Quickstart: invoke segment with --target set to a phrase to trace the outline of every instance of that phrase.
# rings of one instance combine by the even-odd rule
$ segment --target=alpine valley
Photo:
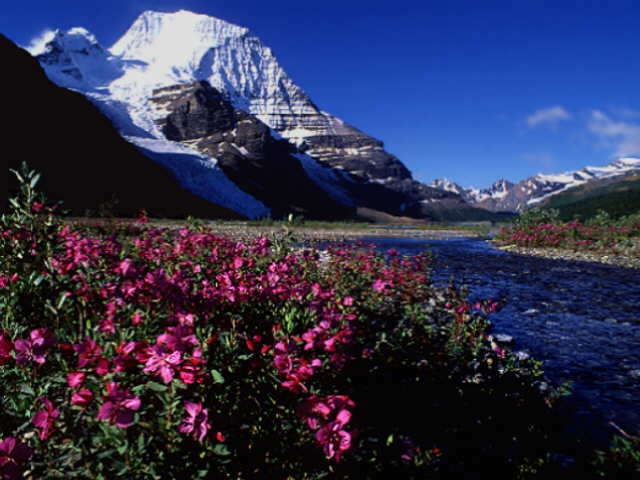
[[[9,134],[18,144],[31,145],[31,155],[9,159],[14,168],[23,158],[43,173],[45,192],[65,201],[72,211],[94,211],[107,202],[117,214],[128,214],[144,207],[152,214],[173,216],[189,213],[210,217],[280,218],[292,214],[316,219],[419,220],[462,220],[495,218],[495,213],[469,205],[460,194],[419,183],[400,160],[384,150],[383,143],[317,107],[310,98],[284,71],[269,48],[245,28],[215,18],[182,10],[174,13],[144,12],[112,47],[105,49],[89,31],[79,27],[51,32],[39,46],[30,48],[31,58],[4,37],[1,42],[3,61],[23,80],[11,86],[21,100],[15,110],[25,120]]]

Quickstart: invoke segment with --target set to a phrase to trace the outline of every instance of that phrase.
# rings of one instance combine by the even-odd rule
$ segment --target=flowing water
[[[500,312],[490,315],[495,332],[513,336],[512,350],[525,352],[544,363],[543,368],[548,378],[556,382],[573,381],[570,400],[573,422],[578,434],[606,438],[614,432],[607,422],[612,421],[630,433],[640,433],[640,270],[600,264],[549,259],[516,255],[495,249],[487,241],[471,238],[431,239],[367,237],[363,239],[385,250],[393,247],[403,253],[417,253],[429,249],[434,255],[434,282],[447,284],[453,274],[456,284],[469,286],[471,301],[487,298],[504,299],[507,305]]]

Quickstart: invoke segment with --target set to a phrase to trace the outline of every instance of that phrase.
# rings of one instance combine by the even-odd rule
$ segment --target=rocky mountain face
[[[521,212],[565,191],[581,185],[587,185],[605,179],[621,178],[627,175],[640,172],[640,158],[627,157],[618,159],[602,167],[587,166],[580,170],[548,175],[540,174],[527,178],[515,184],[504,179],[500,179],[487,189],[464,188],[448,179],[437,179],[430,186],[458,194],[471,205],[495,212]]]
[[[205,81],[190,83],[156,89],[150,100],[157,109],[168,112],[167,117],[158,119],[156,123],[168,140],[184,143],[211,157],[216,158],[220,168],[236,185],[256,198],[262,198],[274,216],[279,217],[292,213],[320,219],[345,218],[355,215],[355,210],[334,200],[314,182],[309,178],[299,160],[294,156],[295,148],[287,141],[274,138],[265,124],[255,117],[237,108],[223,98],[222,94],[212,87]]]
[[[95,106],[82,95],[57,86],[48,79],[40,65],[32,56],[0,34],[0,56],[9,75],[3,75],[3,91],[8,92],[14,100],[5,103],[5,114],[10,118],[4,129],[4,136],[14,148],[13,154],[5,154],[2,172],[6,185],[4,192],[14,193],[18,186],[13,174],[7,176],[8,168],[18,169],[22,161],[27,161],[29,166],[42,174],[38,188],[52,201],[64,200],[64,208],[77,215],[82,215],[88,212],[133,216],[143,208],[153,215],[161,217],[183,217],[190,214],[205,218],[243,218],[238,213],[207,201],[185,189],[168,170],[145,155],[138,149],[123,139],[111,123]]]
[[[185,11],[166,13],[148,11],[142,14],[110,49],[103,48],[91,33],[82,28],[54,32],[42,45],[32,51],[52,80],[59,85],[81,91],[106,114],[126,139],[140,148],[142,152],[170,169],[182,183],[194,193],[251,217],[297,212],[324,218],[351,218],[358,208],[417,218],[445,218],[447,211],[461,209],[470,214],[475,213],[457,194],[436,189],[416,181],[402,162],[384,150],[383,144],[317,107],[303,90],[293,82],[278,63],[271,50],[245,28],[214,18]],[[234,191],[229,181],[242,192]]]

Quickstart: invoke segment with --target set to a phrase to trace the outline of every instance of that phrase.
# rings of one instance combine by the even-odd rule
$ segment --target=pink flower
[[[380,292],[380,291],[384,291],[387,286],[392,286],[392,283],[388,281],[379,279],[376,279],[373,284],[372,286],[373,290]]]
[[[47,328],[39,328],[33,330],[30,334],[30,340],[24,340],[20,339],[15,342],[16,358],[16,362],[21,365],[23,365],[30,361],[34,361],[39,364],[45,363],[46,359],[46,353],[49,348],[55,344],[56,339],[51,330]]]
[[[340,420],[336,420],[319,429],[316,433],[316,440],[320,443],[327,458],[335,458],[338,463],[344,451],[348,450],[351,446],[351,434],[341,428],[345,425]]]
[[[76,388],[82,385],[85,379],[86,375],[87,374],[83,372],[79,372],[75,371],[76,372],[70,372],[67,376],[67,382],[68,386],[72,388]]]
[[[188,417],[183,419],[178,429],[180,432],[185,434],[192,433],[194,439],[198,439],[201,443],[211,426],[208,422],[208,409],[202,409],[202,402],[194,403],[196,402],[185,401],[184,404],[185,409],[189,415]]]
[[[86,389],[82,389],[72,394],[71,401],[72,405],[80,406],[84,408],[93,400],[94,396],[90,390]]]
[[[203,367],[206,362],[202,357],[202,350],[199,348],[195,348],[192,357],[185,358],[178,369],[179,376],[182,382],[186,384],[191,384],[195,383],[202,384],[206,379],[208,374],[204,372]]]
[[[108,420],[110,425],[114,424],[120,428],[126,428],[133,425],[134,414],[140,407],[141,403],[139,397],[134,396],[130,391],[120,389],[118,384],[114,382],[110,382],[106,384],[107,395],[103,398],[106,400],[100,408],[98,413],[97,418],[101,420]]]
[[[60,416],[59,410],[54,407],[52,402],[45,397],[40,399],[44,407],[44,409],[37,412],[31,421],[36,427],[40,428],[39,437],[41,440],[45,440],[51,436],[54,432],[53,425],[54,421]]]
[[[96,362],[101,359],[102,349],[95,341],[90,338],[86,338],[81,344],[74,344],[73,348],[78,354],[78,367],[83,368]]]
[[[0,330],[0,366],[7,364],[11,358],[11,353],[14,349],[14,345],[10,338],[4,331]]]
[[[167,327],[166,332],[157,337],[157,343],[166,345],[171,351],[177,351],[184,353],[189,351],[198,344],[197,338],[193,333],[192,329],[186,325],[181,324],[175,327]]]
[[[174,377],[175,367],[181,363],[181,353],[177,351],[171,351],[163,345],[154,345],[148,349],[149,357],[145,364],[144,372],[150,372],[155,373],[160,376],[165,383],[170,383]]]
[[[298,413],[306,422],[309,427],[314,430],[318,429],[321,425],[327,423],[334,412],[336,412],[335,420],[346,424],[351,419],[351,414],[346,408],[355,406],[355,403],[348,397],[344,395],[331,395],[324,397],[319,397],[316,395],[312,395],[298,406]]]
[[[243,266],[244,262],[244,259],[241,257],[235,257],[233,261],[233,269],[235,269],[235,270],[239,269]]]
[[[129,258],[125,258],[125,259],[121,261],[114,271],[117,273],[121,274],[122,276],[126,276],[128,271],[133,268],[132,267],[133,261]]]
[[[8,437],[0,442],[0,478],[8,480],[18,480],[22,478],[22,464],[30,458],[34,450],[25,444],[20,442],[12,437]]]
[[[100,358],[97,362],[97,364],[95,368],[95,372],[99,375],[102,376],[106,375],[109,371],[109,361],[103,358]]]
[[[134,370],[139,363],[145,363],[147,359],[145,353],[148,348],[147,342],[122,342],[115,348],[116,354],[112,359],[114,365],[113,372],[125,372]]]

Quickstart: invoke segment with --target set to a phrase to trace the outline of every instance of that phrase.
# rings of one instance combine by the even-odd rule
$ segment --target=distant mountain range
[[[586,219],[595,215],[600,210],[604,210],[613,218],[640,213],[640,169],[620,176],[597,179],[571,188],[545,199],[538,205],[544,208],[551,208],[558,209],[561,219],[570,220],[576,217]]]
[[[245,28],[215,18],[182,10],[174,13],[144,12],[112,47],[106,50],[89,31],[79,26],[66,31],[56,30],[30,52],[56,85],[82,93],[110,120],[126,144],[167,172],[179,187],[222,210],[250,218],[281,217],[293,212],[309,218],[335,219],[397,217],[427,220],[461,220],[494,218],[488,210],[468,205],[459,194],[419,183],[399,159],[385,151],[382,143],[317,107],[301,88],[292,81],[278,63],[271,50]],[[89,179],[91,168],[113,170],[110,175],[129,179],[140,186],[138,192],[152,192],[156,187],[153,179],[127,169],[120,160],[104,158],[105,142],[89,144],[78,138],[75,121],[69,117],[62,101],[58,106],[58,122],[66,128],[63,140],[72,150],[83,144],[87,185],[99,179]],[[60,177],[75,175],[63,148],[52,151]],[[114,196],[132,196],[111,184]],[[41,75],[30,66],[25,75]]]
[[[582,185],[595,184],[606,179],[621,179],[625,176],[640,172],[640,158],[628,157],[618,159],[602,167],[587,166],[580,170],[570,171],[551,175],[540,174],[527,178],[515,184],[504,179],[500,179],[487,189],[465,188],[446,178],[434,180],[429,186],[460,195],[470,205],[495,212],[521,212],[561,193]]]

